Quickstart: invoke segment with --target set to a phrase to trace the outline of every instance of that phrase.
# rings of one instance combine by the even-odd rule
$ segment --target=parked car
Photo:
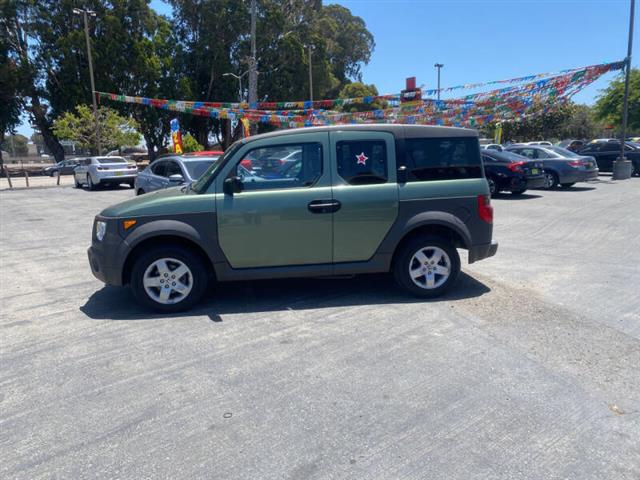
[[[198,179],[210,166],[216,162],[219,156],[206,156],[198,154],[194,155],[189,154],[182,156],[178,155],[170,157],[164,157],[153,162],[136,177],[135,184],[136,195],[144,194],[153,191],[179,185],[189,184]]]
[[[376,124],[284,130],[250,137],[234,143],[213,167],[187,189],[165,189],[106,208],[95,218],[88,256],[93,275],[109,285],[129,285],[140,303],[161,311],[177,311],[191,307],[202,297],[210,280],[222,281],[295,277],[311,277],[382,272],[393,272],[398,284],[419,298],[440,295],[453,285],[461,268],[457,248],[467,249],[470,263],[492,256],[497,252],[497,243],[492,242],[493,211],[481,159],[476,130],[430,126]],[[282,157],[283,150],[302,151],[297,174],[263,181],[246,182],[237,174],[242,160],[250,157],[258,149],[265,158]]]
[[[554,188],[559,185],[563,188],[571,188],[575,183],[592,180],[598,178],[598,169],[594,157],[578,155],[560,147],[550,146],[527,145],[511,146],[506,150],[531,159],[541,161],[544,169],[545,181],[545,188]]]
[[[532,142],[527,142],[526,145],[533,145],[546,146],[550,146],[554,145],[550,142],[548,141],[530,141]]]
[[[480,147],[484,150],[490,150],[503,151],[503,146],[499,144],[487,144]]]
[[[516,196],[523,193],[528,189],[533,188],[541,188],[545,186],[545,177],[542,163],[507,151],[483,150],[482,157],[485,173],[489,186],[490,194],[493,196],[502,191],[509,191]]]
[[[49,176],[53,176],[58,174],[62,175],[73,174],[76,167],[81,159],[75,158],[59,162],[53,165],[43,168],[43,173]]]
[[[615,139],[600,139],[597,141],[591,142],[580,151],[580,155],[588,155],[595,158],[600,171],[608,172],[612,172],[614,161],[620,157],[621,144],[619,140]],[[633,165],[633,175],[640,175],[640,148],[630,142],[625,142],[625,157],[631,161]]]
[[[575,153],[579,152],[585,145],[585,141],[581,140],[572,139],[568,139],[562,141],[557,144],[557,146],[564,148]]]
[[[104,185],[116,185],[126,183],[133,189],[138,170],[136,165],[130,164],[122,157],[110,156],[97,156],[79,160],[79,165],[75,168],[74,173],[75,187],[80,189],[84,183],[91,190]]]

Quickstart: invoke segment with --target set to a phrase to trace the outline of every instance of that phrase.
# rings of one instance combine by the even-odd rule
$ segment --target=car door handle
[[[308,210],[313,213],[331,213],[335,212],[339,210],[341,206],[340,202],[336,200],[314,200],[308,203]]]

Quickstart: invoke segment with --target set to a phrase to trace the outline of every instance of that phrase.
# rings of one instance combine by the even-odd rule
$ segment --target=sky
[[[324,3],[339,3],[364,20],[376,43],[370,62],[363,69],[363,82],[375,84],[381,94],[396,93],[404,88],[406,77],[416,76],[418,85],[435,89],[437,78],[434,63],[444,63],[441,75],[442,87],[504,79],[625,59],[627,51],[630,0],[345,0]],[[615,74],[609,73],[574,97],[575,102],[590,104],[594,102],[599,90],[605,87]],[[638,5],[635,17],[636,28],[633,48],[635,55],[632,66],[640,66],[640,26]],[[161,0],[151,0],[151,7],[171,18],[171,8]],[[30,137],[32,128],[24,124],[17,131]]]

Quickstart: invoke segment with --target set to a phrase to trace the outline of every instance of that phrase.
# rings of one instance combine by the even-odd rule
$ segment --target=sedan
[[[197,179],[213,164],[218,160],[219,155],[202,155],[202,151],[195,154],[190,154],[169,156],[158,159],[152,163],[137,176],[135,184],[136,196],[153,191],[179,185],[189,184]]]
[[[80,188],[84,183],[91,190],[103,185],[117,185],[123,183],[127,184],[133,189],[137,173],[137,165],[129,164],[123,157],[109,156],[98,156],[79,160],[79,164],[74,171],[75,188]]]
[[[80,159],[75,158],[73,159],[65,160],[44,168],[42,173],[49,176],[59,175],[73,174],[76,166],[78,166]]]
[[[523,193],[530,188],[542,188],[545,184],[545,179],[542,162],[537,161],[533,161],[519,155],[506,151],[482,150],[482,159],[486,176],[490,191],[491,197],[503,190],[509,191],[516,196]]]
[[[598,176],[598,169],[594,158],[592,157],[579,155],[560,147],[552,146],[524,145],[515,145],[507,148],[508,151],[521,155],[529,159],[541,161],[544,169],[545,181],[545,188],[553,188],[559,185],[563,188],[569,188],[578,182],[582,182],[596,179]]]
[[[592,142],[579,152],[582,155],[588,155],[595,158],[600,171],[609,172],[613,171],[613,164],[620,156],[621,145],[619,140],[615,139],[601,139]],[[625,142],[625,157],[633,163],[633,175],[640,175],[640,148],[633,143],[629,142]]]

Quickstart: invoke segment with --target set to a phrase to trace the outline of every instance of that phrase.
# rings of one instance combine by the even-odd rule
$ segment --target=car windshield
[[[567,149],[560,147],[555,146],[551,146],[546,148],[548,149],[546,150],[550,150],[564,157],[578,157],[581,156]]]
[[[184,161],[183,164],[187,171],[189,175],[192,179],[196,179],[200,178],[203,174],[212,164],[218,160],[218,157],[211,157],[207,158],[205,157],[198,160]]]
[[[96,159],[99,163],[103,164],[118,163],[127,163],[125,159],[121,157],[102,157]]]
[[[199,194],[205,192],[215,177],[216,174],[220,167],[225,164],[226,160],[232,156],[241,146],[243,142],[239,141],[231,145],[218,160],[213,163],[209,167],[199,179],[191,185],[191,190]]]

